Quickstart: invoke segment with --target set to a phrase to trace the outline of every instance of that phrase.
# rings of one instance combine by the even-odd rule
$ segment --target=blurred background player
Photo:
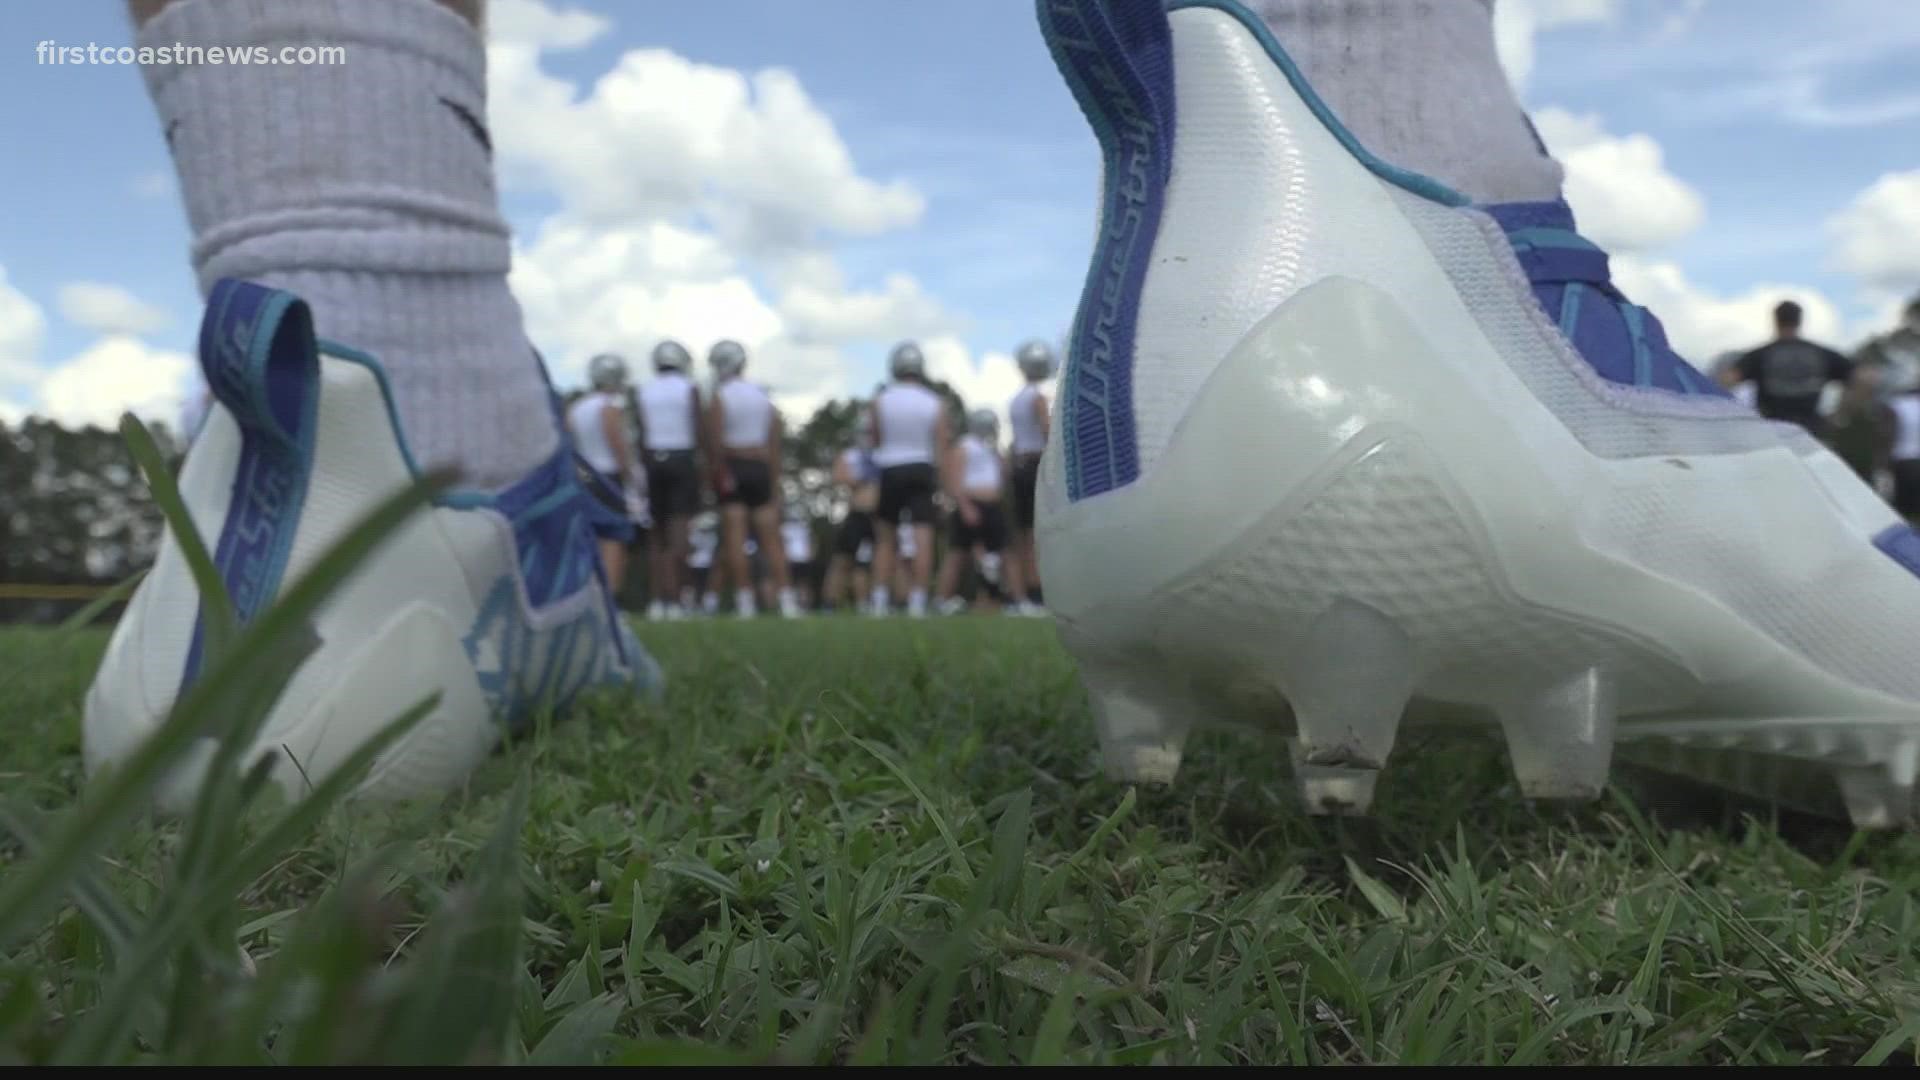
[[[623,358],[608,352],[594,356],[587,367],[592,390],[575,401],[565,413],[578,454],[597,475],[597,483],[589,483],[589,490],[612,511],[631,521],[626,494],[636,486],[634,461],[629,447],[625,392],[628,384],[628,368]],[[602,537],[598,544],[610,592],[618,598],[624,586],[628,544],[622,540]]]
[[[719,546],[719,526],[717,513],[702,513],[691,521],[689,548],[685,563],[687,584],[682,593],[682,603],[689,612],[697,610],[706,615],[714,615],[719,611],[720,603],[717,580],[713,570]]]
[[[944,472],[944,488],[954,505],[948,549],[941,568],[939,590],[941,612],[947,614],[959,613],[967,604],[958,594],[962,571],[1004,551],[1007,539],[1006,519],[1002,505],[1007,470],[998,448],[998,417],[991,409],[976,409],[968,416],[968,431],[947,451]],[[1025,595],[1017,561],[1005,560],[1002,565],[1006,580],[1003,592],[1010,598]]]
[[[680,343],[666,339],[653,349],[654,377],[639,390],[637,416],[651,519],[649,581],[653,600],[647,609],[650,619],[671,618],[683,613],[679,604],[682,568],[688,563],[688,521],[699,508],[701,491],[696,455],[703,442],[702,406],[699,389],[690,375],[691,356]]]
[[[1795,423],[1817,436],[1825,432],[1820,410],[1822,395],[1831,383],[1846,383],[1853,375],[1853,364],[1845,356],[1801,337],[1802,309],[1795,301],[1787,300],[1778,304],[1774,310],[1775,340],[1740,357],[1735,368],[1738,380],[1755,384],[1754,405],[1763,417]]]
[[[897,550],[893,568],[889,576],[884,578],[875,570],[872,575],[874,582],[885,582],[889,587],[889,599],[881,614],[892,612],[892,597],[909,597],[912,589],[912,569],[922,549],[919,539],[922,530],[910,527],[896,529]],[[930,538],[924,550],[929,550],[929,563],[932,559],[933,544]],[[925,531],[931,537],[933,531],[930,525]],[[878,530],[876,517],[876,554]]]
[[[926,383],[924,355],[916,344],[907,341],[896,346],[888,358],[891,381],[876,396],[870,407],[875,443],[873,459],[881,474],[876,528],[875,583],[870,603],[873,614],[890,613],[893,601],[888,585],[903,554],[902,527],[912,535],[913,552],[905,586],[909,616],[925,616],[933,550],[934,499],[939,485],[936,463],[941,449],[949,444],[949,428],[944,400]]]
[[[843,601],[856,609],[868,595],[871,582],[870,574],[875,544],[874,517],[879,495],[878,470],[871,458],[871,414],[863,412],[855,443],[842,450],[834,462],[833,481],[845,492],[846,512],[838,527],[823,589],[826,606],[837,608]]]
[[[1893,435],[1889,449],[1889,471],[1891,475],[1891,502],[1897,512],[1910,521],[1920,521],[1920,388],[1893,395],[1886,404],[1893,419]]]
[[[811,611],[813,607],[814,543],[811,525],[797,507],[788,507],[780,529],[788,577],[795,604],[799,612]]]
[[[1034,339],[1020,346],[1015,359],[1027,383],[1010,401],[1013,542],[1006,560],[1009,595],[1015,614],[1036,615],[1043,612],[1036,600],[1040,585],[1033,535],[1038,477],[1042,454],[1049,435],[1049,402],[1040,384],[1052,376],[1055,366],[1053,352],[1045,343]]]
[[[781,535],[781,505],[779,485],[784,424],[764,389],[742,378],[747,361],[745,349],[736,342],[722,340],[711,348],[708,359],[717,381],[710,410],[710,441],[720,449],[714,465],[715,487],[721,503],[722,558],[735,590],[736,614],[746,618],[756,614],[754,579],[749,568],[746,538],[751,526],[782,616],[795,618],[802,613],[790,582]]]
[[[1862,480],[1879,490],[1889,488],[1890,453],[1896,433],[1897,418],[1883,395],[1885,370],[1878,365],[1857,365],[1841,393],[1834,410],[1825,417],[1826,441],[1835,454],[1848,464]]]

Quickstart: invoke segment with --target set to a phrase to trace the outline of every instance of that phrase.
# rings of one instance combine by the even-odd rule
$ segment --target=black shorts
[[[768,504],[772,498],[772,483],[769,465],[765,461],[743,458],[728,458],[726,465],[727,471],[732,480],[732,490],[721,497],[722,504],[743,503],[747,509],[757,509]]]
[[[916,463],[882,468],[880,475],[878,521],[898,525],[904,517],[907,523],[918,525],[933,525],[935,521],[934,499],[938,484],[936,469],[929,463]]]
[[[1006,516],[1000,503],[985,503],[975,502],[978,513],[978,525],[968,526],[957,508],[952,514],[949,536],[950,545],[954,551],[971,551],[976,545],[991,553],[1000,553],[1005,549],[1007,540]]]
[[[1893,495],[1892,502],[1894,509],[1903,516],[1911,518],[1920,518],[1920,459],[1905,459],[1892,462]]]
[[[837,530],[834,543],[834,555],[847,557],[857,562],[870,561],[872,544],[875,535],[873,513],[865,511],[849,511]],[[868,556],[863,561],[861,553],[864,549]]]
[[[1039,454],[1023,454],[1014,459],[1012,471],[1012,497],[1014,522],[1021,531],[1031,531],[1035,523],[1036,493],[1041,459]]]
[[[700,501],[700,486],[692,451],[648,451],[643,455],[647,477],[649,510],[655,525],[663,524],[671,518],[692,516],[698,509]]]

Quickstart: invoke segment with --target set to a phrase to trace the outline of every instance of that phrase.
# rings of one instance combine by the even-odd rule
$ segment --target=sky
[[[972,399],[1001,403],[1019,384],[1009,354],[1026,338],[1063,339],[1086,267],[1098,170],[1095,143],[1040,41],[1030,0],[492,0],[488,116],[516,253],[512,284],[558,383],[576,385],[592,353],[619,350],[639,365],[658,338],[674,335],[699,352],[723,336],[749,345],[754,375],[793,412],[873,387],[893,341],[920,339],[935,371]],[[1902,0],[1498,0],[1494,29],[1508,75],[1567,174],[1567,193],[1585,232],[1612,251],[1617,282],[1665,321],[1672,341],[1696,363],[1764,339],[1773,302],[1790,295],[1806,306],[1808,333],[1842,347],[1893,325],[1899,300],[1920,288],[1920,17],[1920,1]],[[36,43],[126,45],[132,35],[120,0],[0,5],[0,133],[11,212],[0,216],[0,420],[38,412],[71,424],[110,424],[126,409],[168,420],[188,382],[199,304],[172,164],[135,68],[36,64]]]

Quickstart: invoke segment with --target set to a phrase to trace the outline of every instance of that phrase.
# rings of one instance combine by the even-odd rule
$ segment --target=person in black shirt
[[[1829,382],[1848,382],[1853,372],[1853,363],[1837,352],[1800,337],[1802,308],[1788,299],[1775,306],[1776,337],[1773,341],[1740,357],[1736,365],[1738,379],[1755,384],[1755,404],[1761,415],[1771,419],[1794,422],[1818,435],[1823,427],[1818,408],[1822,393]]]

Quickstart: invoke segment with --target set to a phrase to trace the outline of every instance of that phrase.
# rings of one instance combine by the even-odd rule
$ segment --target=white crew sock
[[[910,615],[922,615],[926,612],[927,598],[927,589],[914,589],[909,592],[908,609]]]
[[[741,589],[736,591],[735,603],[736,607],[736,614],[744,617],[756,615],[757,607],[753,592],[749,589]]]
[[[877,586],[872,589],[870,599],[870,608],[877,613],[891,610],[891,598],[888,588],[884,586]]]
[[[243,278],[296,292],[312,306],[318,335],[373,354],[387,370],[408,441],[424,467],[457,466],[464,487],[496,488],[515,480],[559,447],[549,397],[506,280],[510,255],[508,229],[499,211],[490,150],[485,141],[485,46],[476,28],[434,0],[178,0],[140,28],[139,45],[344,46],[344,65],[156,64],[142,69],[174,157],[194,241],[192,257],[203,291],[221,276]]]
[[[1363,145],[1389,163],[1431,176],[1481,203],[1552,200],[1560,196],[1563,171],[1540,144],[1500,64],[1492,32],[1490,0],[1247,0],[1316,91]]]

